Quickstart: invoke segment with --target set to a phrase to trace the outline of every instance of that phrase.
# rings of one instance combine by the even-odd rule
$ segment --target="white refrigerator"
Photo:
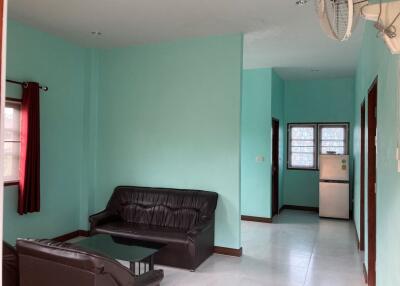
[[[320,161],[319,196],[319,216],[322,217],[332,218],[349,219],[350,215],[349,206],[350,197],[349,174],[349,155],[320,155]]]

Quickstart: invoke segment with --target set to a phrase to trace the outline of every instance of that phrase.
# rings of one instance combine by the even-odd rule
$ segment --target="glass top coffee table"
[[[103,255],[119,260],[128,261],[130,262],[130,269],[134,275],[140,275],[148,271],[154,270],[154,256],[161,248],[165,246],[164,244],[154,243],[113,236],[105,234],[97,234],[74,243],[74,245],[86,250],[91,250]]]

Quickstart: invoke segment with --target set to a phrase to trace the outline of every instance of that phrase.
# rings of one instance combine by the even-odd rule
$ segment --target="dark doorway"
[[[360,141],[361,139],[360,146],[360,234],[359,249],[364,252],[365,246],[364,247],[365,216],[364,206],[365,202],[365,101],[364,101],[361,106],[361,136]]]
[[[368,286],[376,286],[376,190],[376,147],[377,125],[377,105],[378,83],[376,79],[369,90],[368,99]]]
[[[273,118],[272,121],[272,181],[271,179],[272,185],[272,217],[277,214],[279,213],[279,120]]]

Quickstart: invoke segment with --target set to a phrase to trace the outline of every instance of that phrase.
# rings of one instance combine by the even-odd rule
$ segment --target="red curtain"
[[[29,82],[23,89],[21,112],[21,138],[20,161],[20,175],[19,188],[18,209],[18,213],[22,215],[31,212],[36,212],[40,211],[40,116],[39,97],[40,91],[38,83]]]

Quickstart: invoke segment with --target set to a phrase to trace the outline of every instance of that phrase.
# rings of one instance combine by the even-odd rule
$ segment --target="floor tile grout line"
[[[306,285],[309,271],[311,263],[311,260],[313,256],[315,247],[317,242],[317,231],[315,231],[314,237],[312,250],[311,253],[308,264],[306,273],[303,285],[304,286]],[[319,226],[318,227],[319,229]]]

